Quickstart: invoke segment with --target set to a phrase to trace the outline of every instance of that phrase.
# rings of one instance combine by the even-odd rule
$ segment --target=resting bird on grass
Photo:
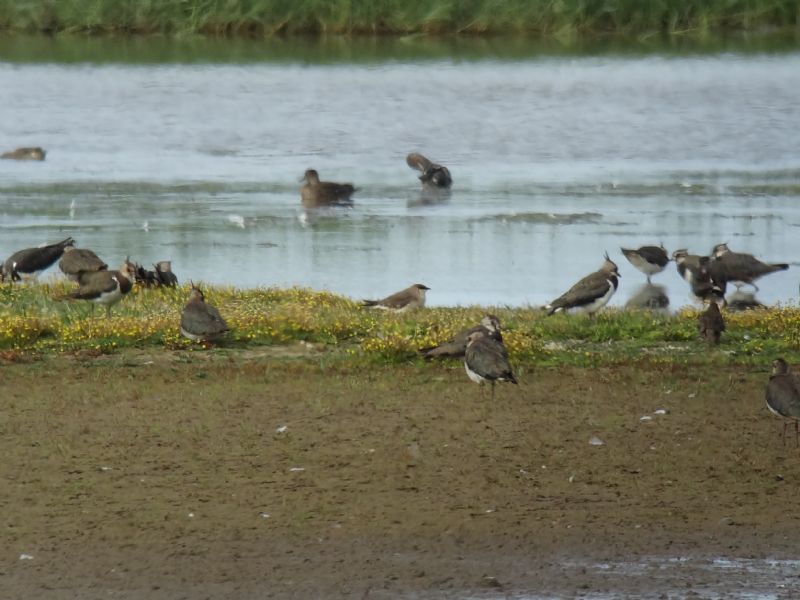
[[[78,281],[79,274],[83,272],[100,271],[107,270],[108,265],[104,262],[91,250],[83,248],[79,249],[71,245],[66,247],[58,265],[60,269],[65,276],[72,281]]]
[[[800,417],[800,383],[790,370],[788,365],[782,357],[773,361],[773,370],[766,389],[766,403],[770,412],[784,420],[783,433],[783,440],[784,446],[786,441],[786,430],[790,421],[795,421],[796,447],[799,443],[800,427],[797,422]]]
[[[452,178],[449,170],[445,167],[431,161],[424,156],[418,153],[410,153],[406,159],[408,166],[421,172],[419,178],[423,185],[438,188],[449,188],[452,184]]]
[[[430,288],[422,284],[414,284],[409,287],[380,300],[366,300],[362,301],[362,305],[366,307],[375,308],[397,312],[406,312],[418,308],[424,308],[426,300],[426,292]]]
[[[715,345],[719,344],[722,332],[725,331],[725,323],[717,303],[712,301],[704,312],[699,315],[698,320],[698,330],[701,338],[710,344]]]
[[[592,315],[606,305],[617,289],[620,276],[617,265],[612,261],[606,252],[604,262],[599,270],[585,277],[573,286],[564,294],[546,306],[548,316],[558,311],[563,310],[575,309]]]
[[[318,172],[313,169],[307,169],[301,181],[305,183],[301,188],[301,199],[303,206],[310,208],[334,205],[352,205],[351,196],[356,190],[352,184],[348,183],[343,184],[334,182],[320,181]]]
[[[59,260],[67,247],[74,244],[74,239],[70,237],[57,243],[39,247],[23,249],[14,253],[4,262],[0,271],[0,282],[8,278],[12,281],[20,281],[23,275],[34,279],[41,273]]]
[[[762,262],[750,254],[731,252],[726,244],[717,244],[713,250],[714,262],[720,267],[725,280],[734,283],[737,288],[744,284],[750,284],[756,291],[760,291],[754,281],[762,276],[789,268],[788,263],[778,263],[770,264]]]
[[[623,254],[630,263],[638,270],[645,274],[647,278],[647,282],[650,283],[652,275],[662,272],[666,267],[670,260],[666,250],[663,246],[643,246],[637,249],[632,249],[620,248]]]
[[[84,300],[103,305],[106,309],[106,317],[111,318],[111,307],[118,302],[131,291],[136,274],[135,265],[126,259],[119,270],[111,270],[82,272],[78,276],[79,289],[66,295],[66,299],[75,300]]]
[[[193,341],[206,342],[216,341],[230,331],[226,322],[215,307],[205,302],[204,295],[199,288],[192,284],[189,299],[182,312],[180,326],[182,335]]]
[[[482,331],[476,331],[469,335],[465,352],[464,361],[466,373],[471,380],[479,384],[489,382],[492,386],[492,400],[494,400],[495,388],[495,382],[502,381],[514,384],[518,383],[513,374],[508,358],[508,352],[503,343],[492,338]]]
[[[449,340],[434,347],[422,349],[420,351],[424,358],[428,359],[440,357],[464,357],[469,337],[473,333],[478,332],[482,332],[490,338],[502,343],[502,337],[499,320],[496,316],[490,314],[483,317],[480,324],[459,332]]]

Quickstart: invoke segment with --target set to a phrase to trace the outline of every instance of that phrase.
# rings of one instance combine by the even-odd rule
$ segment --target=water
[[[438,49],[429,55],[397,50],[402,42],[392,41],[388,50],[350,61],[338,51],[260,56],[249,44],[236,57],[179,53],[179,62],[159,62],[122,42],[87,42],[95,51],[65,51],[56,43],[29,55],[15,46],[0,46],[0,102],[2,109],[2,151],[25,145],[41,145],[49,151],[45,163],[0,162],[0,254],[70,236],[114,265],[127,255],[144,264],[171,258],[178,277],[239,286],[300,285],[343,293],[355,298],[383,296],[418,281],[431,287],[428,304],[536,305],[546,303],[599,265],[606,250],[620,266],[623,281],[611,304],[624,304],[645,280],[622,256],[618,248],[662,243],[671,251],[682,246],[704,255],[719,241],[769,261],[794,263],[794,268],[761,279],[759,299],[768,303],[797,301],[800,244],[800,151],[793,133],[800,124],[800,52],[795,50],[678,53],[671,51],[577,53],[530,50],[471,52]],[[354,207],[306,215],[300,210],[298,178],[311,166],[325,179],[355,183]],[[426,198],[403,157],[415,149],[450,167],[455,183],[450,197]],[[672,267],[653,280],[666,286],[673,307],[690,303],[688,288]]]

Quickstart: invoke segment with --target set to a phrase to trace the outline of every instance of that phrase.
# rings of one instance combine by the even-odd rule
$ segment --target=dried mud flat
[[[0,509],[0,599],[79,599],[282,598],[798,597],[800,545],[800,450],[780,442],[780,423],[767,413],[762,400],[767,372],[733,366],[689,367],[648,363],[595,369],[543,368],[518,372],[522,385],[498,388],[495,403],[465,376],[459,364],[361,367],[320,357],[290,359],[245,352],[181,353],[164,351],[88,359],[51,358],[27,364],[0,364]]]

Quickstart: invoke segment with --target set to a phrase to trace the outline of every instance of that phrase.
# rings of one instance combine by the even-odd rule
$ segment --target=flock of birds
[[[758,291],[756,280],[768,274],[790,268],[787,263],[765,263],[750,254],[732,252],[725,243],[716,245],[709,256],[694,255],[683,249],[674,250],[671,257],[663,246],[643,246],[637,249],[621,248],[622,255],[651,282],[651,277],[665,270],[671,261],[675,262],[680,275],[689,285],[693,295],[709,307],[698,316],[698,334],[710,344],[718,344],[726,325],[720,309],[726,305],[725,294],[729,283],[738,289],[748,284]],[[129,293],[135,282],[147,286],[174,286],[178,283],[168,260],[156,263],[152,272],[126,259],[118,270],[111,270],[92,250],[75,248],[75,242],[71,237],[58,243],[15,251],[0,267],[0,280],[20,281],[23,275],[34,277],[58,261],[60,270],[79,286],[64,299],[89,301],[103,305],[110,317],[111,307]],[[517,384],[502,337],[499,319],[488,313],[477,326],[463,330],[442,344],[419,351],[427,359],[446,357],[462,358],[468,378],[480,384],[489,383],[494,397],[496,381]],[[561,311],[584,312],[591,316],[605,306],[618,289],[620,276],[617,266],[606,253],[600,269],[581,279],[567,291],[544,307],[548,315]],[[776,359],[766,392],[767,406],[772,413],[785,419],[783,433],[784,444],[788,422],[794,420],[796,445],[800,445],[800,382],[783,359]],[[207,303],[200,288],[192,284],[188,300],[181,313],[180,332],[190,340],[206,343],[214,342],[230,331],[216,307]],[[306,208],[352,204],[351,196],[357,190],[352,184],[321,181],[317,170],[307,169],[302,180],[301,201]],[[382,299],[362,301],[365,307],[403,312],[424,307],[429,287],[418,283]],[[438,190],[451,188],[452,178],[449,170],[418,153],[407,155],[406,164],[420,172],[419,178],[424,188]],[[22,148],[2,154],[0,158],[20,160],[44,160],[46,151],[36,148]]]

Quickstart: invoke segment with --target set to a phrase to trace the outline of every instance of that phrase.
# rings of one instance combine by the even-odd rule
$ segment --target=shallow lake
[[[760,279],[760,301],[797,302],[800,256],[800,150],[796,134],[800,119],[800,48],[723,47],[718,49],[608,48],[567,51],[512,42],[439,43],[419,49],[413,40],[286,46],[249,42],[10,41],[0,43],[0,150],[39,145],[49,151],[43,163],[0,161],[0,255],[70,236],[114,265],[127,255],[143,264],[171,258],[178,277],[239,286],[298,285],[335,291],[357,298],[383,296],[417,281],[429,285],[429,304],[539,305],[547,302],[600,265],[606,250],[622,269],[621,287],[611,304],[624,304],[645,280],[621,255],[619,248],[661,243],[705,255],[719,241],[768,261],[793,263],[792,269]],[[325,179],[357,185],[353,207],[308,214],[301,211],[298,179],[311,166]],[[426,197],[404,157],[417,150],[450,167],[455,184],[449,197]],[[674,308],[691,302],[689,290],[672,265],[653,281],[665,285]]]

